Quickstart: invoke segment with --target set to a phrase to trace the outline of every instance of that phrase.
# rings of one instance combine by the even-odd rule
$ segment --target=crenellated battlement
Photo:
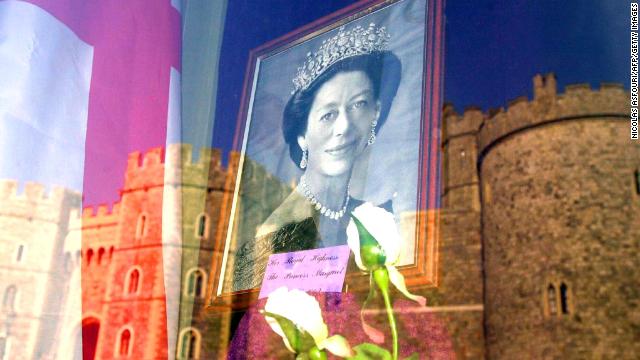
[[[4,200],[9,199],[16,198],[18,194],[17,192],[18,186],[18,181],[14,180],[8,180],[2,179],[4,180],[0,180],[0,199]]]
[[[12,180],[0,180],[0,216],[7,216],[29,220],[40,220],[48,222],[59,222],[66,212],[75,207],[79,207],[81,200],[81,194],[77,192],[59,187],[54,187],[47,191],[45,185],[34,182],[26,182],[21,192],[19,189],[19,185],[18,181]]]
[[[534,93],[534,99],[537,100],[548,98],[554,98],[557,93],[557,81],[554,73],[550,73],[543,75],[539,74],[535,75],[533,79]]]
[[[70,228],[78,227],[87,228],[105,226],[116,226],[120,212],[120,203],[118,202],[113,204],[101,204],[96,207],[92,206],[87,206],[80,210],[73,211],[70,215]]]
[[[193,156],[193,147],[189,144],[169,144],[165,151],[161,148],[154,148],[143,154],[136,152],[129,154],[128,163],[124,187],[124,191],[160,186],[164,183],[176,185],[191,186],[206,186],[220,176],[224,177],[225,169],[222,168],[222,154],[221,149],[201,148],[196,161]]]
[[[484,115],[479,107],[470,106],[472,107],[467,107],[462,115],[458,114],[452,104],[446,104],[444,108],[443,115],[445,130],[445,140],[455,136],[466,134],[473,134],[477,132],[484,119]]]
[[[512,133],[542,124],[565,120],[582,118],[611,117],[627,118],[630,110],[627,94],[621,84],[603,83],[599,89],[592,89],[589,84],[575,84],[566,86],[564,93],[558,94],[556,78],[552,73],[544,75],[536,75],[533,79],[534,100],[529,100],[526,96],[519,97],[509,102],[506,109],[502,108],[483,113],[478,108],[467,108],[462,115],[457,114],[451,105],[446,105],[443,112],[445,131],[445,140],[454,136],[467,133],[477,133],[478,147],[481,154],[496,141]]]
[[[557,94],[555,78],[552,74],[548,74],[543,82],[540,75],[534,76],[534,100],[530,101],[525,97],[521,97],[509,103],[507,110],[499,112],[491,118],[487,117],[478,134],[479,150],[483,151],[497,140],[511,133],[541,124],[570,119],[600,117],[602,116],[628,118],[629,110],[628,97],[622,85],[616,84],[602,84],[599,89],[592,89],[589,84],[566,85],[564,94]]]
[[[209,166],[220,167],[222,163],[222,152],[220,149],[206,148],[201,148],[199,154],[197,161],[193,161],[193,146],[190,144],[171,144],[166,148],[165,161],[161,161],[167,165],[182,166],[183,168],[192,166],[199,167]],[[156,153],[161,150],[158,148],[154,148],[145,154],[145,159],[150,158],[146,161],[156,164]],[[133,152],[130,156],[140,156]]]
[[[107,204],[101,204],[96,207],[94,206],[89,206],[83,207],[82,211],[81,216],[84,219],[98,218],[103,217],[116,216],[119,214],[119,210],[120,202],[111,205]],[[76,211],[75,215],[77,218],[79,214]]]
[[[44,203],[48,204],[57,203],[63,200],[66,195],[73,197],[79,197],[80,193],[57,186],[53,186],[47,193],[46,188],[43,184],[32,182],[26,182],[21,192],[19,189],[19,182],[15,180],[5,179],[0,179],[0,200],[7,201],[26,201],[38,203]]]

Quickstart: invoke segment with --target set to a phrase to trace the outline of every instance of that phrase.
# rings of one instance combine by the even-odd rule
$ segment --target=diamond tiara
[[[306,90],[313,81],[334,64],[339,61],[347,58],[359,55],[367,55],[373,53],[387,50],[390,36],[387,32],[385,27],[378,27],[372,22],[368,28],[357,26],[351,30],[345,31],[344,26],[339,28],[338,34],[329,39],[323,41],[319,49],[314,53],[307,53],[307,57],[303,66],[299,67],[296,75],[293,79],[294,89],[291,93],[292,94],[300,90]]]

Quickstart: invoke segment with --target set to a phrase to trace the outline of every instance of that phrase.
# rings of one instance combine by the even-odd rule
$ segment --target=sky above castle
[[[451,0],[446,1],[444,93],[444,100],[452,103],[460,110],[467,106],[479,106],[484,109],[503,106],[510,100],[523,95],[532,96],[532,77],[538,73],[555,72],[560,92],[566,84],[589,82],[596,88],[600,82],[623,82],[628,89],[629,46],[628,15],[628,3],[623,1],[575,0],[557,2],[549,0],[533,2],[524,0],[494,1],[483,0],[471,2]],[[250,50],[314,20],[346,6],[354,1],[331,1],[297,0],[294,6],[287,0],[252,3],[229,1],[220,62],[219,87],[226,90],[218,92],[213,142],[213,146],[229,149],[232,145],[246,64]]]
[[[13,14],[0,21],[0,66],[0,89],[0,178],[17,178],[24,181],[35,181],[47,184],[54,183],[77,190],[82,189],[89,92],[94,49],[66,26],[48,13],[35,6],[19,2],[1,2],[0,14]],[[52,67],[57,68],[57,82],[49,81]]]

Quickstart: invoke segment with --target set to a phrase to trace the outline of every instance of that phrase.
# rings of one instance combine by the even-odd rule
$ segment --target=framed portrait
[[[209,303],[246,307],[256,299],[270,254],[298,251],[346,244],[346,228],[351,210],[365,202],[384,208],[393,214],[402,239],[399,267],[409,286],[437,286],[437,267],[440,141],[442,4],[439,0],[367,1],[355,4],[253,50],[249,56],[235,142],[238,153],[236,182],[227,184],[231,190],[224,200],[222,213],[229,215],[219,227],[210,285]],[[367,279],[354,268],[347,273],[345,290],[356,289]]]

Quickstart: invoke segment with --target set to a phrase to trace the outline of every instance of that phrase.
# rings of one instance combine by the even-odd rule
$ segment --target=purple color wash
[[[418,353],[418,359],[430,359],[447,360],[456,358],[452,338],[447,329],[444,319],[447,315],[435,312],[423,311],[421,307],[413,302],[401,298],[394,301],[399,334],[400,358],[405,358],[414,353]],[[227,354],[227,360],[272,359],[285,358],[288,353],[282,339],[272,330],[259,310],[264,308],[267,299],[261,299],[244,314],[234,335]],[[363,331],[360,319],[360,312],[363,300],[350,293],[310,293],[318,300],[323,314],[323,318],[329,329],[329,336],[337,334],[345,336],[352,347],[365,342],[372,342]],[[371,326],[378,317],[378,329],[386,334],[385,342],[379,345],[389,350],[392,348],[390,331],[386,322],[386,314],[383,312],[378,315],[366,315],[365,318]],[[329,353],[328,359],[339,359]]]

